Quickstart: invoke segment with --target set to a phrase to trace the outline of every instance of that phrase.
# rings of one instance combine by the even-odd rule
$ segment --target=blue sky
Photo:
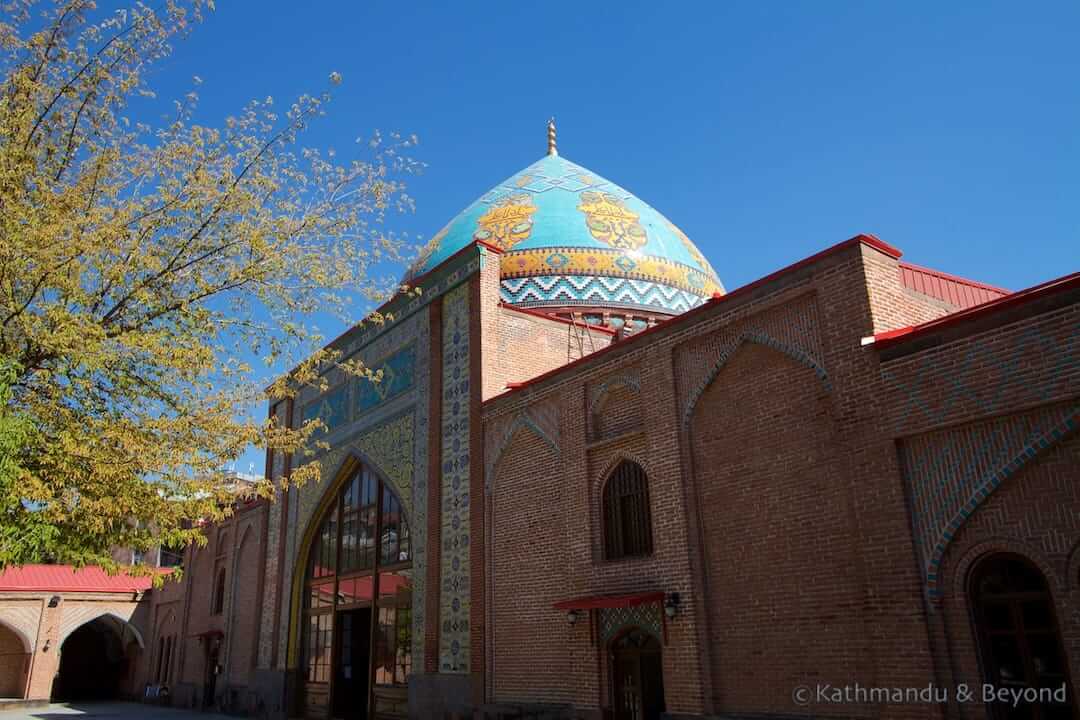
[[[356,137],[377,128],[418,134],[426,173],[411,184],[419,208],[396,227],[429,236],[478,195],[544,154],[547,117],[557,116],[560,153],[638,194],[680,226],[708,257],[730,290],[860,232],[871,232],[902,249],[907,260],[1017,290],[1080,268],[1080,11],[1080,3],[651,2],[429,3],[265,0],[261,3],[224,1],[159,70],[154,83],[164,98],[186,91],[192,74],[202,77],[200,121],[214,124],[253,97],[272,95],[282,103],[304,91],[322,91],[332,70],[345,79],[308,143],[347,150]],[[261,470],[262,458],[254,452],[240,464]]]

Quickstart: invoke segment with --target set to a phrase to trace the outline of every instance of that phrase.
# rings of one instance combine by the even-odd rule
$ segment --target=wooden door
[[[638,630],[631,630],[618,638],[612,645],[612,703],[615,720],[658,720],[665,708],[660,644],[655,638]]]

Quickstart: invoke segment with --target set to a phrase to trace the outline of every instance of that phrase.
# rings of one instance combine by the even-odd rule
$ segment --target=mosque
[[[228,522],[209,528],[206,548],[186,551],[184,582],[124,600],[138,606],[100,632],[122,632],[125,663],[114,679],[117,694],[269,718],[854,719],[979,718],[1049,720],[1080,717],[1080,423],[1080,273],[1014,292],[908,263],[898,249],[871,235],[857,235],[738,289],[726,290],[705,256],[674,223],[625,189],[559,155],[550,123],[547,155],[484,193],[435,235],[406,279],[422,293],[398,296],[384,307],[389,323],[354,327],[331,345],[384,374],[378,385],[326,368],[327,390],[308,389],[267,409],[284,424],[323,420],[322,482],[283,491],[275,501],[244,504]],[[45,696],[65,652],[63,608],[91,602],[90,596],[21,589],[0,575],[0,652],[23,659],[10,693]],[[272,452],[266,472],[287,478],[299,459]],[[1016,703],[980,693],[983,685],[1035,698]]]

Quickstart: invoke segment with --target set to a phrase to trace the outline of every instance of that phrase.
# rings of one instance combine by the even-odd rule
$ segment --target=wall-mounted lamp
[[[668,619],[674,619],[679,612],[681,599],[679,593],[674,592],[668,594],[664,604],[664,610],[665,614]]]
[[[579,610],[573,609],[567,611],[566,616],[568,622],[571,626],[575,625],[581,614]]]
[[[56,608],[59,604],[62,598],[58,595],[55,595],[50,598],[48,605],[49,608]]]

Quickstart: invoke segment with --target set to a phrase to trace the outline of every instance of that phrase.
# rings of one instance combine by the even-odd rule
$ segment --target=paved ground
[[[75,720],[84,719],[121,720],[223,720],[229,716],[191,711],[157,707],[135,703],[74,703],[72,704],[51,704],[45,707],[33,709],[14,709],[0,710],[0,720]]]

